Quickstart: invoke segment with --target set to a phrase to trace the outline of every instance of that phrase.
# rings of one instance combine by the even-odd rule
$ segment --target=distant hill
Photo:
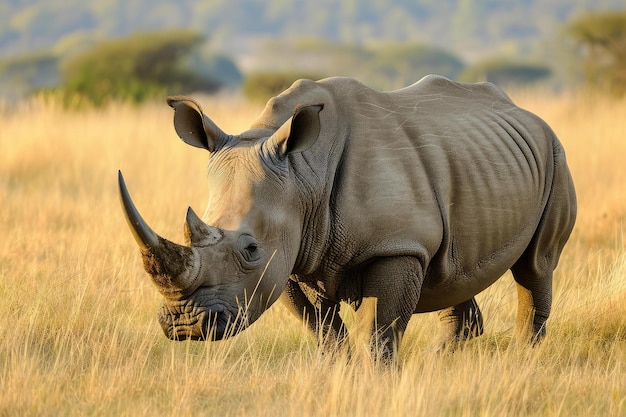
[[[37,50],[53,50],[57,54],[63,54],[102,38],[121,36],[137,31],[182,27],[201,31],[211,37],[211,47],[240,58],[243,62],[253,64],[255,48],[266,38],[317,38],[345,43],[360,44],[377,41],[412,41],[442,47],[470,62],[489,54],[506,52],[511,55],[524,56],[536,54],[545,40],[552,37],[557,27],[574,16],[589,11],[624,9],[624,0],[345,0],[177,0],[14,0],[3,0],[0,4],[0,58],[14,56]]]

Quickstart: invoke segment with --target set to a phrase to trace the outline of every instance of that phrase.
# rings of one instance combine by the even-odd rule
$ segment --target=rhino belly
[[[467,300],[489,287],[517,262],[528,246],[535,232],[539,216],[529,216],[533,219],[523,226],[515,227],[504,240],[502,231],[497,228],[475,229],[473,239],[455,239],[451,244],[449,239],[444,239],[444,246],[432,260],[424,280],[416,313],[438,310],[452,306]]]
[[[490,286],[496,281],[512,266],[507,263],[502,265],[498,268],[494,266],[487,271],[474,271],[474,275],[459,275],[444,277],[427,277],[426,280],[432,279],[443,283],[433,287],[426,285],[422,287],[418,304],[415,313],[422,313],[440,310],[460,303],[468,300]]]

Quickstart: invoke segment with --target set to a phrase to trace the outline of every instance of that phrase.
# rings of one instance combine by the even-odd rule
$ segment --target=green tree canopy
[[[626,93],[626,11],[585,15],[575,20],[566,27],[566,35],[574,41],[577,53],[581,57],[587,82],[591,85],[609,89],[614,92],[620,94]]]
[[[217,82],[212,79],[193,70],[187,59],[204,40],[203,36],[195,32],[182,30],[170,30],[160,32],[140,33],[121,39],[110,40],[97,44],[88,51],[68,59],[62,63],[61,72],[64,83],[63,89],[66,93],[79,95],[98,105],[106,102],[111,99],[128,99],[138,102],[158,94],[179,93],[195,91],[213,91],[218,87]]]

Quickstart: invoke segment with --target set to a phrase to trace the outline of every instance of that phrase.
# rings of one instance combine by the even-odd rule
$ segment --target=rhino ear
[[[284,123],[268,140],[277,155],[283,158],[292,153],[296,153],[304,151],[311,147],[317,140],[319,136],[321,128],[319,113],[324,108],[322,104],[298,107],[291,118]]]
[[[172,107],[175,111],[174,118],[174,126],[178,135],[183,141],[192,146],[206,149],[212,152],[216,151],[228,136],[203,113],[199,104],[192,99],[184,96],[171,96],[166,99],[168,105]]]

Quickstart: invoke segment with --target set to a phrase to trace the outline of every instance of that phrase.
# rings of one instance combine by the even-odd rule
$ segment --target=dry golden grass
[[[493,416],[621,416],[626,415],[626,194],[626,102],[595,96],[571,95],[555,96],[537,91],[522,91],[513,95],[516,101],[548,120],[565,145],[579,196],[579,221],[556,274],[554,307],[545,342],[535,349],[510,344],[516,305],[515,288],[509,275],[478,297],[486,319],[486,334],[452,355],[437,355],[433,341],[437,323],[434,314],[413,317],[401,350],[402,369],[374,367],[364,353],[348,358],[340,352],[335,357],[323,356],[304,327],[277,304],[252,327],[234,339],[217,343],[171,342],[164,338],[154,316],[161,301],[142,269],[138,251],[124,221],[117,196],[116,170],[122,168],[136,203],[150,224],[165,236],[180,242],[183,216],[188,203],[201,212],[205,203],[205,154],[178,141],[171,126],[172,112],[163,103],[137,108],[120,104],[100,111],[66,112],[53,102],[37,100],[17,105],[6,103],[0,108],[0,375],[0,416],[19,415],[185,415],[402,416],[406,415]],[[254,119],[260,109],[229,98],[202,100],[206,111],[227,131],[238,132]]]

